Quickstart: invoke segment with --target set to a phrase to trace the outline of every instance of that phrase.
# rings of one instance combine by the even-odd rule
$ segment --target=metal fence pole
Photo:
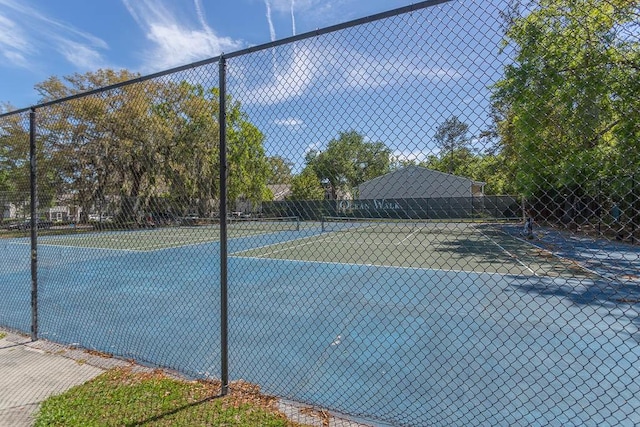
[[[602,210],[603,212],[602,205],[602,180],[601,177],[598,181],[597,203],[597,219],[598,223],[597,228],[598,232],[598,236],[602,236]]]
[[[228,304],[227,281],[227,164],[226,127],[226,60],[222,55],[219,62],[219,122],[220,158],[220,204],[219,208],[220,228],[220,284],[221,342],[221,394],[225,396],[228,392],[229,383],[228,372]]]
[[[31,248],[31,338],[33,342],[38,339],[38,304],[37,257],[37,240],[38,218],[37,172],[37,158],[36,135],[36,110],[32,108],[29,115],[30,125],[30,204],[31,202],[30,213],[31,217],[30,222]]]
[[[635,172],[632,176],[632,183],[631,196],[632,200],[631,207],[631,243],[635,245],[636,241],[635,237],[637,226],[638,221],[640,218],[640,197],[637,192],[637,186],[636,175]]]

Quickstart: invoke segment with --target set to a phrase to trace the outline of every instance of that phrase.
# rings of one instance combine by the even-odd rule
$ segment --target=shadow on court
[[[603,239],[598,239],[547,228],[538,228],[535,233],[536,237],[531,243],[551,253],[556,257],[572,261],[602,277],[629,285],[627,290],[631,295],[639,293],[640,283],[640,246]],[[511,226],[503,226],[503,231],[513,236],[518,236],[520,231],[519,227]]]
[[[637,304],[616,303],[617,295],[633,294],[635,283],[617,283],[612,280],[461,271],[231,256],[229,260],[230,380],[243,379],[260,385],[265,393],[375,419],[390,419],[410,425],[427,425],[437,413],[441,424],[476,424],[479,416],[489,425],[516,425],[524,419],[552,425],[585,424],[593,416],[575,408],[598,407],[620,420],[638,406],[640,353]],[[218,244],[210,243],[148,252],[49,246],[41,248],[40,331],[44,338],[104,352],[204,378],[219,378],[220,343],[219,286]],[[0,321],[9,325],[28,325],[28,264],[20,272],[9,269],[4,277],[22,281],[8,285],[0,302]],[[268,239],[232,241],[233,250],[281,243],[282,237]],[[610,390],[628,389],[627,400]],[[529,246],[514,240],[514,248]],[[640,423],[638,414],[631,421]]]

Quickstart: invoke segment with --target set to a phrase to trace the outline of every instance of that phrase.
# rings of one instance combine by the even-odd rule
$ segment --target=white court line
[[[525,243],[551,255],[563,261],[577,264],[581,268],[587,272],[599,277],[604,280],[608,281],[612,280],[622,285],[626,284],[620,280],[617,276],[608,277],[594,270],[587,267],[580,263],[576,260],[563,256],[558,253],[545,248],[534,243],[520,238],[516,236],[511,236],[518,240]]]
[[[398,246],[404,242],[404,241],[408,239],[419,232],[418,231],[417,228],[415,231],[411,233],[406,237],[400,241],[395,243],[396,246]]]
[[[453,273],[458,274],[463,273],[469,275],[469,274],[495,276],[506,277],[530,277],[517,274],[507,273],[491,272],[481,271],[483,272],[451,269],[439,269],[422,267],[402,266],[393,265],[375,264],[353,263],[329,261],[306,260],[271,258],[264,258],[261,256],[236,256],[233,257],[237,259],[260,260],[269,260],[283,262],[316,264],[364,267],[387,268],[392,269],[411,270],[433,272]]]
[[[205,241],[193,242],[187,242],[183,244],[173,245],[175,244],[168,245],[162,244],[148,245],[137,247],[133,247],[123,248],[119,248],[95,246],[71,245],[65,245],[54,243],[46,243],[39,241],[38,243],[38,247],[47,247],[56,248],[97,250],[107,251],[130,252],[138,253],[160,251],[158,250],[181,248],[218,242],[215,240],[203,240]],[[9,244],[21,245],[25,246],[30,245],[30,242],[6,242]],[[118,241],[118,239],[109,238],[112,241]]]
[[[182,248],[212,243],[219,242],[219,240],[202,240],[204,241],[192,242],[187,242],[182,244],[174,245],[173,244],[169,246],[161,244],[151,245],[145,246],[144,249],[136,249],[136,251],[141,252],[149,252],[160,251],[166,249],[171,249]]]
[[[522,266],[531,272],[534,276],[538,277],[538,274],[533,271],[529,266],[524,263],[517,257],[504,248],[504,247],[494,240],[485,234],[485,233],[473,226],[481,235],[489,241],[493,243],[510,257],[512,258]]]
[[[330,237],[328,235],[324,238],[318,238],[318,235],[314,235],[298,239],[288,240],[284,242],[280,242],[257,247],[253,247],[249,249],[245,249],[228,254],[232,256],[236,254],[256,250],[272,247],[285,244],[292,242],[314,239],[309,242],[287,247],[279,250],[272,251],[256,257],[247,257],[250,258],[260,258],[262,257],[266,258],[270,255],[288,250],[293,249],[315,243],[319,241],[325,240]]]
[[[316,243],[316,242],[326,240],[332,235],[339,233],[339,231],[334,232],[328,232],[326,238],[318,238],[318,236],[310,236],[300,239],[290,240],[292,241],[314,239],[306,243],[291,246],[278,250],[271,251],[258,256],[239,256],[238,254],[288,243],[286,242],[281,242],[243,250],[228,254],[237,258],[252,259],[270,259],[282,261],[308,262],[322,264],[333,264],[376,267],[387,268],[395,268],[442,272],[484,274],[506,276],[514,275],[495,272],[484,272],[448,269],[438,269],[419,267],[396,266],[380,264],[346,263],[339,262],[321,261],[290,260],[275,258],[270,258],[270,256],[282,252]],[[537,277],[539,276],[528,266],[522,262],[516,257],[496,242],[477,229],[483,237],[495,245],[512,258],[532,274]],[[404,239],[405,240],[418,231],[416,230]]]

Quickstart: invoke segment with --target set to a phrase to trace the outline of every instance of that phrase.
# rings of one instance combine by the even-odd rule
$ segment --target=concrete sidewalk
[[[85,351],[73,349],[45,341],[31,342],[30,338],[0,329],[0,334],[7,334],[0,342],[0,427],[32,426],[34,421],[33,416],[41,403],[48,397],[62,393],[74,386],[85,382],[95,377],[107,369],[118,366],[129,366],[127,362],[111,358],[106,358],[92,355]]]
[[[43,340],[32,342],[29,337],[13,333],[0,328],[0,335],[7,334],[0,342],[0,427],[21,427],[32,426],[35,421],[34,417],[41,403],[49,397],[60,394],[75,386],[92,379],[109,369],[120,367],[132,367],[134,371],[147,372],[154,370],[124,360],[93,354],[85,350],[76,349]],[[287,417],[305,425],[320,427],[326,425],[333,427],[367,427],[374,424],[362,423],[339,415],[315,409],[295,402],[278,400],[278,408]],[[381,426],[388,424],[375,424]]]

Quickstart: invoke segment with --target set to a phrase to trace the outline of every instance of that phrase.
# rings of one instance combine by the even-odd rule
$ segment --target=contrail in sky
[[[296,34],[296,28],[294,12],[294,8],[295,0],[291,0],[291,11],[292,29],[292,35],[295,36]]]
[[[201,2],[201,0],[194,0],[194,2],[198,18],[204,30],[208,37],[208,41],[211,42],[215,37],[211,28],[207,25]]]
[[[271,15],[271,5],[269,0],[265,0],[266,10],[266,15],[270,31],[270,33],[271,41],[275,41],[276,37],[275,31],[272,20]]]

